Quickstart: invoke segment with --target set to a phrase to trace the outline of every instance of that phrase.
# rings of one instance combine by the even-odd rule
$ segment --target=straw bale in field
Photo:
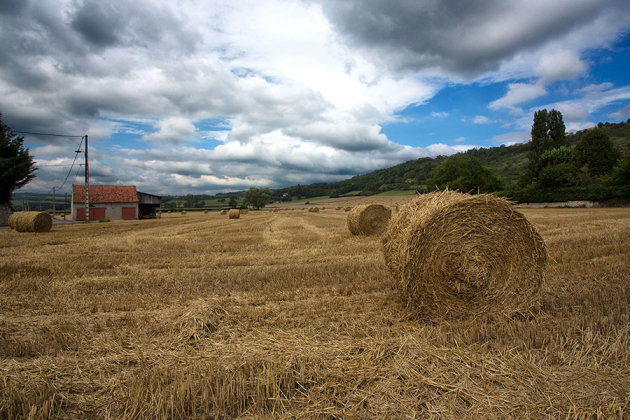
[[[408,304],[418,315],[433,318],[452,317],[456,318],[473,317],[487,313],[501,313],[507,315],[530,307],[539,296],[544,279],[544,271],[548,257],[544,241],[535,229],[522,214],[516,211],[507,200],[486,194],[473,196],[451,191],[444,191],[422,195],[403,206],[393,218],[382,240],[385,260],[407,300]]]
[[[347,225],[350,231],[354,235],[368,235],[381,234],[387,229],[391,216],[391,210],[383,205],[377,204],[366,204],[364,205],[359,205],[353,208],[350,211],[347,217]]]
[[[320,209],[316,207],[312,207],[314,208],[309,208],[309,210],[307,211],[312,212],[320,212]]]
[[[184,210],[182,210],[181,213],[182,215],[186,215],[186,211]]]
[[[240,212],[241,216],[242,215],[248,214],[248,210],[246,209],[241,209]]]
[[[204,214],[208,214],[208,210],[204,210]]]
[[[228,214],[228,210],[226,209],[222,209],[224,210],[221,210],[220,214],[223,215],[224,215]]]
[[[352,208],[353,207],[345,207],[344,210],[346,212],[350,211]]]
[[[37,212],[33,211],[31,212],[14,212],[9,218],[8,223],[11,228],[19,232],[49,232],[53,224],[51,215],[45,212]]]
[[[240,211],[237,209],[230,209],[228,215],[229,219],[239,219],[240,217]]]

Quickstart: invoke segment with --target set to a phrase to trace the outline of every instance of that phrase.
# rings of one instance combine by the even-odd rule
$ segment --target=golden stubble
[[[630,212],[626,209],[543,209],[522,211],[544,238],[551,258],[540,302],[532,309],[509,318],[491,314],[481,319],[433,323],[416,317],[408,309],[383,259],[379,236],[355,237],[346,228],[347,212],[329,207],[318,214],[306,210],[253,212],[234,220],[216,213],[163,214],[163,219],[56,226],[49,233],[0,232],[0,418],[248,418],[466,418],[628,416],[630,388],[629,338]],[[394,207],[401,199],[379,198],[379,202]]]

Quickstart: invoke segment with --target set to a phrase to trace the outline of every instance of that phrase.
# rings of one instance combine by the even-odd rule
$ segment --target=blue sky
[[[421,157],[453,154],[474,147],[489,147],[528,141],[533,112],[541,107],[560,109],[569,132],[589,127],[600,121],[619,122],[630,118],[630,5],[621,0],[572,0],[512,2],[484,0],[478,2],[421,0],[415,2],[310,0],[225,1],[184,0],[176,3],[163,0],[113,1],[80,0],[11,0],[0,3],[0,111],[5,124],[17,131],[89,135],[92,183],[101,184],[137,185],[140,190],[157,194],[212,193],[245,189],[254,186],[280,187],[297,184],[334,181]],[[25,141],[41,169],[24,191],[47,192],[81,168],[71,167],[79,139],[25,135]],[[68,185],[83,179],[70,177]]]

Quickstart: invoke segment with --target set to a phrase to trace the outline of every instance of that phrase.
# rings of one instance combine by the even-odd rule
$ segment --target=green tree
[[[541,161],[541,157],[545,152],[565,145],[565,126],[561,112],[554,110],[549,111],[544,109],[534,112],[534,119],[531,131],[531,139],[529,143],[529,151],[528,155],[529,161],[529,173],[532,178],[537,178],[544,167]]]
[[[188,208],[192,208],[195,207],[195,200],[196,202],[194,195],[190,194],[186,195],[186,205]]]
[[[247,205],[250,205],[259,209],[264,206],[270,202],[272,197],[272,193],[269,188],[260,188],[252,187],[244,193],[244,200]]]
[[[238,206],[238,202],[236,198],[237,197],[231,196],[229,199],[228,206],[231,208],[236,208]]]
[[[35,177],[34,173],[37,169],[34,165],[33,159],[29,153],[29,149],[24,149],[23,144],[23,137],[15,136],[6,125],[2,122],[0,113],[0,205],[5,205],[10,206],[13,192],[22,187]]]
[[[463,154],[456,154],[446,159],[432,171],[432,178],[427,181],[428,190],[436,188],[442,189],[446,188],[468,192],[490,192],[502,189],[503,185],[502,180],[495,176],[489,168],[482,166],[478,160],[471,156]]]
[[[615,147],[613,143],[605,132],[598,128],[595,128],[590,130],[582,136],[576,145],[572,157],[572,161],[577,168],[587,167],[590,174],[594,176],[599,176],[610,172],[617,162],[619,158],[619,152]]]

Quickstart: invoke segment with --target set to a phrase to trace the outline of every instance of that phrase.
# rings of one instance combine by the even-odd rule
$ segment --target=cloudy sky
[[[157,194],[215,193],[257,186],[277,187],[323,181],[334,181],[421,157],[527,141],[534,111],[542,107],[560,109],[569,131],[581,129],[603,121],[619,122],[630,118],[630,3],[625,0],[531,0],[525,1],[469,0],[180,0],[1,0],[0,5],[0,110],[4,122],[13,130],[70,135],[88,134],[92,184],[136,184],[141,191]],[[21,191],[48,192],[54,186],[68,192],[71,182],[82,183],[80,166],[71,167],[80,138],[49,137],[26,134],[25,143],[37,160],[38,177]]]

